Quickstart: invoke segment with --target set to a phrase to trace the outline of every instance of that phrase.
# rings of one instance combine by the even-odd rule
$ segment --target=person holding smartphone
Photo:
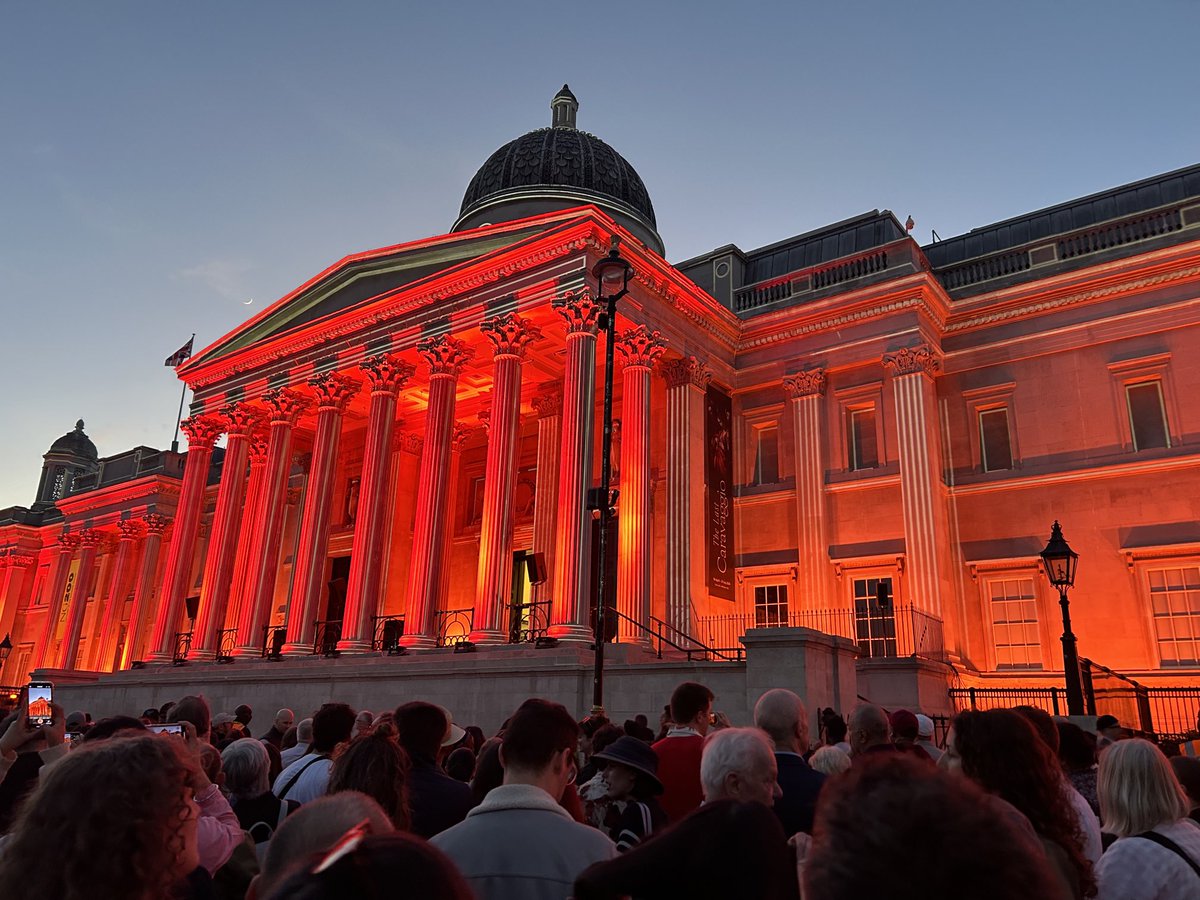
[[[69,748],[65,741],[65,714],[61,707],[47,701],[48,717],[40,704],[34,708],[39,717],[37,726],[32,723],[29,712],[29,690],[25,688],[9,725],[0,738],[0,833],[7,832],[20,802],[36,784],[40,770],[66,755]]]

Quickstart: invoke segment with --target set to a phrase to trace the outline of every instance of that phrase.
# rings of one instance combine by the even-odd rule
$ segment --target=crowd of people
[[[862,703],[844,717],[823,709],[811,721],[801,697],[786,689],[768,690],[756,701],[752,724],[736,728],[714,708],[714,695],[705,685],[687,681],[675,688],[655,733],[644,715],[618,725],[597,714],[578,721],[559,703],[533,697],[520,705],[494,735],[455,724],[448,709],[415,700],[378,714],[330,701],[303,719],[281,708],[260,737],[249,706],[215,716],[203,696],[188,696],[135,716],[92,717],[54,707],[50,724],[32,726],[22,704],[0,724],[0,895],[6,898],[152,900],[397,897],[496,900],[615,900],[619,898],[917,898],[1171,900],[1200,897],[1200,759],[1168,757],[1146,739],[1124,738],[1115,720],[1091,731],[1032,707],[961,712],[940,742],[928,716]]]

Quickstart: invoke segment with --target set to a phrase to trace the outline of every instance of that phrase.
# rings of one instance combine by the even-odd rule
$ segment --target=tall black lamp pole
[[[1059,522],[1055,520],[1049,541],[1041,555],[1049,582],[1059,593],[1063,625],[1062,641],[1068,714],[1072,716],[1081,716],[1085,713],[1078,653],[1076,639],[1071,627],[1069,603],[1067,592],[1074,584],[1079,555],[1071,549],[1064,537]]]
[[[628,291],[629,282],[633,274],[633,267],[620,256],[617,237],[613,237],[609,254],[597,263],[592,271],[598,285],[598,299],[607,306],[598,321],[606,336],[603,423],[603,438],[601,446],[601,481],[599,487],[589,492],[588,508],[599,512],[598,580],[597,601],[594,623],[595,643],[593,686],[593,714],[603,713],[603,673],[606,632],[606,609],[612,586],[607,575],[609,547],[609,526],[612,519],[618,492],[610,490],[613,412],[613,397],[616,304]]]

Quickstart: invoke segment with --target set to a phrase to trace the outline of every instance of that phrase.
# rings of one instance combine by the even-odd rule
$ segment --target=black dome
[[[67,453],[88,460],[94,461],[98,459],[98,452],[96,447],[83,431],[84,423],[81,418],[77,422],[74,430],[55,440],[50,448],[49,453]]]

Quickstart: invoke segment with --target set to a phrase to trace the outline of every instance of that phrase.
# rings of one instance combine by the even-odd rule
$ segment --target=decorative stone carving
[[[359,365],[369,381],[371,393],[396,393],[411,378],[415,371],[415,366],[397,355],[385,353],[366,358]]]
[[[120,521],[117,526],[120,536],[119,540],[135,540],[144,536],[146,532],[146,525],[141,521],[134,519]]]
[[[250,442],[248,448],[248,455],[251,466],[262,465],[265,461],[269,446],[269,439],[268,432],[264,429],[256,429],[250,433]]]
[[[577,333],[585,333],[596,334],[600,316],[605,310],[605,306],[597,302],[589,290],[583,289],[567,292],[552,301],[552,306],[562,317],[567,327],[568,334]]]
[[[827,380],[824,368],[816,368],[785,376],[782,381],[783,388],[787,397],[793,399],[805,396],[824,394]]]
[[[162,535],[169,525],[171,520],[161,514],[152,513],[143,517],[147,535]]]
[[[397,436],[399,449],[405,452],[420,456],[423,444],[423,440],[420,435],[412,432],[403,432]]]
[[[188,437],[189,449],[200,449],[211,448],[217,439],[225,430],[225,423],[222,419],[212,416],[198,415],[189,417],[180,422],[180,428]]]
[[[643,325],[616,334],[616,349],[622,356],[626,366],[650,367],[665,353],[665,344],[659,331],[652,331]]]
[[[541,336],[541,329],[514,313],[508,313],[482,323],[479,328],[492,344],[494,355],[499,356],[506,355],[524,358],[529,345]]]
[[[79,534],[80,548],[86,549],[92,548],[99,549],[104,539],[104,533],[95,529],[86,529]]]
[[[325,372],[314,377],[308,381],[314,392],[319,410],[330,409],[342,414],[361,386],[361,382],[337,372]]]
[[[460,374],[463,368],[474,356],[474,350],[462,341],[449,335],[423,339],[416,347],[430,368],[432,377],[442,375],[456,377]]]
[[[895,376],[922,373],[934,378],[940,369],[941,361],[935,351],[927,345],[919,345],[914,347],[906,348],[890,353],[884,354],[882,358],[883,365]]]
[[[65,533],[60,535],[57,541],[60,552],[73,554],[80,547],[80,535]]]
[[[705,364],[693,356],[680,358],[663,360],[660,364],[659,369],[669,388],[690,384],[695,387],[705,390],[712,378],[712,373]]]
[[[289,388],[280,388],[268,392],[263,395],[263,400],[268,409],[270,423],[294,426],[302,412],[309,406],[309,401],[303,394]]]
[[[451,448],[453,452],[461,452],[470,437],[476,428],[459,423],[455,423],[451,437]]]
[[[231,436],[246,436],[261,422],[262,416],[260,411],[245,404],[236,403],[227,405],[221,408],[220,415],[224,421],[227,434]]]
[[[532,405],[539,418],[545,418],[561,415],[563,398],[560,390],[536,395],[532,399]]]

